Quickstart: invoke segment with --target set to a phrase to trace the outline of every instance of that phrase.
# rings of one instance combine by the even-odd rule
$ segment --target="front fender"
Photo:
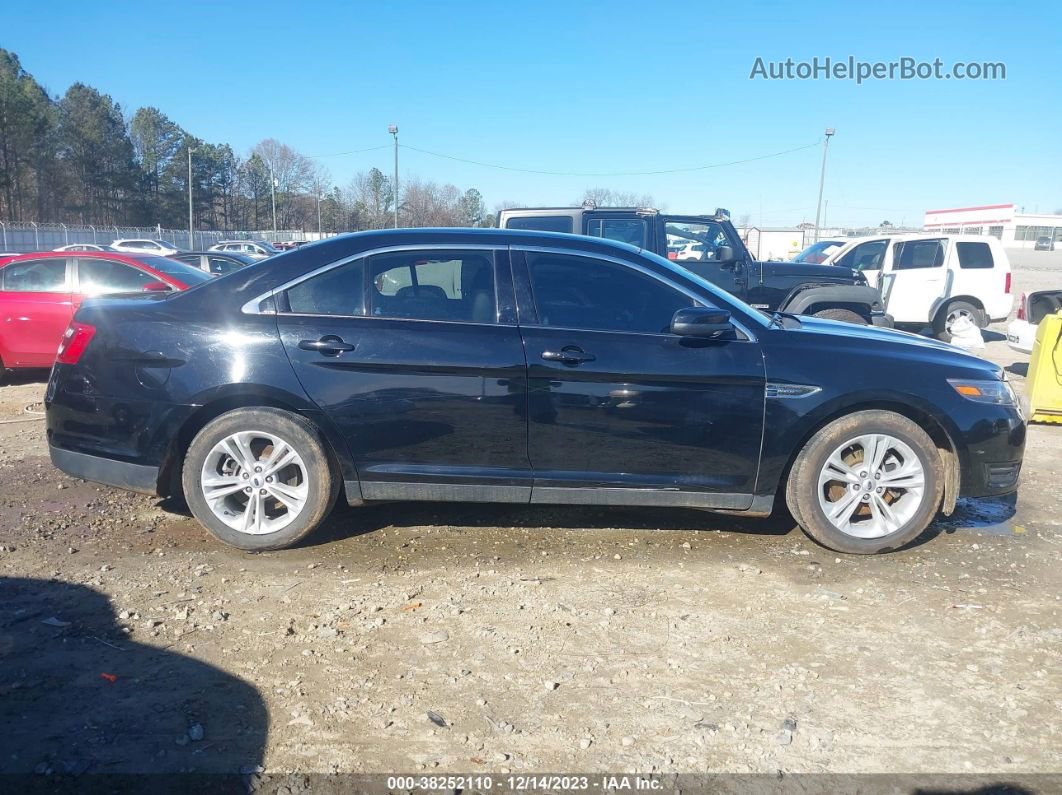
[[[877,289],[866,285],[809,285],[797,289],[787,297],[779,309],[796,314],[807,313],[809,308],[821,304],[850,304],[866,306],[868,316],[884,312],[881,296]]]

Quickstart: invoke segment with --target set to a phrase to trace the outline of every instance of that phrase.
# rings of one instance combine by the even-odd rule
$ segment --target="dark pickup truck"
[[[668,258],[757,308],[809,315],[863,324],[892,326],[891,318],[885,314],[879,291],[868,285],[863,273],[845,267],[791,262],[756,261],[750,255],[725,210],[719,210],[713,215],[670,215],[651,209],[627,208],[583,207],[505,209],[499,213],[499,228],[539,230],[589,235],[621,241]]]

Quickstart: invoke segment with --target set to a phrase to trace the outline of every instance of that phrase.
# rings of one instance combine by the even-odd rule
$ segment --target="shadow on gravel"
[[[549,528],[597,530],[612,529],[637,530],[725,531],[759,535],[783,536],[792,531],[796,525],[786,512],[778,511],[769,518],[751,518],[684,509],[522,505],[481,503],[395,502],[353,508],[340,504],[321,528],[299,545],[304,548],[327,544],[389,527],[450,526],[476,528]]]
[[[37,383],[42,384],[46,383],[49,377],[50,369],[19,369],[4,371],[0,369],[0,385],[5,386],[17,386]]]
[[[214,774],[183,790],[190,791],[240,785],[242,773],[255,772],[262,761],[268,729],[268,712],[257,690],[247,682],[190,657],[131,641],[116,620],[107,596],[88,587],[56,581],[0,577],[0,719],[4,740],[0,748],[0,788],[9,791],[125,791],[148,786],[128,774],[161,773]],[[153,614],[129,618],[137,632],[167,616]],[[150,786],[167,790],[174,782],[155,776]]]

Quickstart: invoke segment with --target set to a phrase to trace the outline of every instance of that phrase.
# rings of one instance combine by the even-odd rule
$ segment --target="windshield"
[[[827,257],[838,250],[844,245],[844,241],[828,240],[830,241],[819,241],[809,246],[802,251],[790,261],[797,262],[802,262],[815,264],[824,262]]]
[[[138,258],[139,261],[160,272],[173,277],[190,287],[210,280],[214,277],[198,268],[176,260],[165,257],[146,256]]]
[[[718,300],[721,308],[733,306],[739,309],[751,319],[763,326],[770,326],[770,319],[766,316],[735,296],[722,290],[710,282],[693,272],[677,265],[667,259],[647,250],[642,250],[639,254],[665,267],[669,272],[686,280],[694,282]]]

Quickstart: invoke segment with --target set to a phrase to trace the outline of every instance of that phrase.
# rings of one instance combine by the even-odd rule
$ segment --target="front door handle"
[[[343,352],[353,351],[357,347],[353,344],[347,343],[337,336],[331,335],[326,335],[317,340],[302,340],[298,342],[298,347],[303,350],[321,353],[322,355],[337,356]]]
[[[559,351],[545,351],[541,354],[541,358],[548,361],[557,361],[571,365],[575,365],[587,362],[593,361],[597,358],[592,354],[587,353],[575,346],[568,346]]]

